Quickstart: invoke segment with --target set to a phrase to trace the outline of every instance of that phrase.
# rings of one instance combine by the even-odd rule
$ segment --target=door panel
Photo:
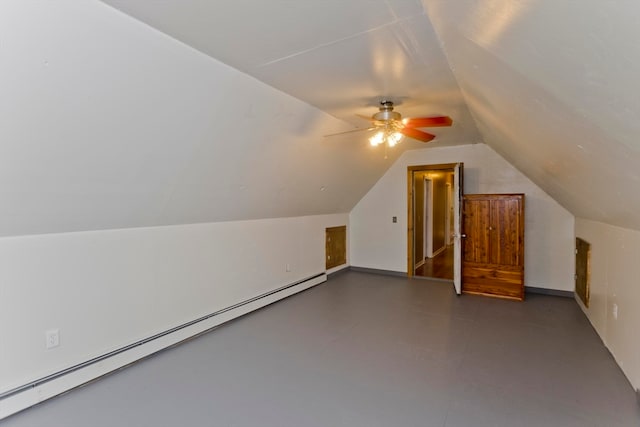
[[[519,200],[514,200],[504,199],[491,201],[493,217],[490,224],[491,246],[496,248],[492,252],[492,258],[489,262],[493,264],[515,266],[520,265],[519,231],[521,227],[519,216],[520,206]]]
[[[327,270],[340,265],[346,264],[346,225],[344,226],[330,227],[326,229],[326,268]]]
[[[517,299],[521,299],[522,289],[522,272],[516,268],[510,269],[503,267],[495,267],[484,265],[473,265],[469,266],[465,265],[464,272],[464,282],[463,291],[469,293],[476,293],[497,296],[503,296]]]
[[[589,307],[590,293],[590,244],[581,238],[576,238],[576,273],[575,278],[576,280],[575,291],[587,308]]]
[[[471,203],[465,202],[464,207],[463,224],[466,237],[464,241],[464,262],[484,263],[482,264],[490,263],[488,249],[490,236],[488,232],[490,221],[489,215],[490,211],[490,201],[486,200],[478,200]]]

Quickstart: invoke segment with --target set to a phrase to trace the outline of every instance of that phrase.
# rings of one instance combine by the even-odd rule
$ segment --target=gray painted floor
[[[532,295],[523,303],[472,296],[455,297],[449,284],[347,271],[321,285],[232,322],[208,334],[96,382],[6,419],[2,427],[45,426],[85,427],[92,426],[435,426],[439,427],[558,426],[640,426],[640,411],[634,392],[572,298]]]

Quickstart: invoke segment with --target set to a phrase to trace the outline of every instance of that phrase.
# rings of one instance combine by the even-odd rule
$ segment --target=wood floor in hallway
[[[453,253],[454,255],[453,245],[451,245],[446,247],[443,251],[433,258],[425,258],[424,264],[415,270],[415,275],[423,277],[435,278],[453,280]]]
[[[531,294],[523,303],[470,295],[456,296],[448,283],[347,271],[332,277],[327,282],[230,322],[206,334],[66,394],[50,400],[0,422],[2,427],[53,426],[76,427],[152,426],[331,427],[409,427],[637,427],[640,423],[640,410],[633,389],[573,299]]]

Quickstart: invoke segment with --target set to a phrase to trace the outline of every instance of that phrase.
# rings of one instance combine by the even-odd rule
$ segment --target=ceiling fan
[[[359,116],[372,122],[372,127],[326,135],[326,137],[355,132],[377,130],[376,134],[369,138],[371,145],[375,146],[385,143],[391,147],[399,143],[403,136],[409,137],[424,142],[428,142],[434,139],[436,136],[418,129],[425,127],[443,127],[452,125],[452,119],[447,116],[412,118],[402,118],[401,114],[395,111],[392,101],[384,100],[380,102],[379,112],[375,113],[372,117]]]

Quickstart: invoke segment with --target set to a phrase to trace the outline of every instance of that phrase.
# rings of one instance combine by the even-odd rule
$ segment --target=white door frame
[[[426,258],[433,258],[433,181],[426,177],[424,180],[424,222],[423,226],[424,234],[423,238],[424,246],[424,253]]]
[[[461,294],[462,280],[462,229],[461,231],[462,216],[463,174],[463,163],[457,163],[454,169],[454,195],[453,199],[454,209],[454,268],[453,274],[454,278],[454,286],[455,292],[459,295]]]

